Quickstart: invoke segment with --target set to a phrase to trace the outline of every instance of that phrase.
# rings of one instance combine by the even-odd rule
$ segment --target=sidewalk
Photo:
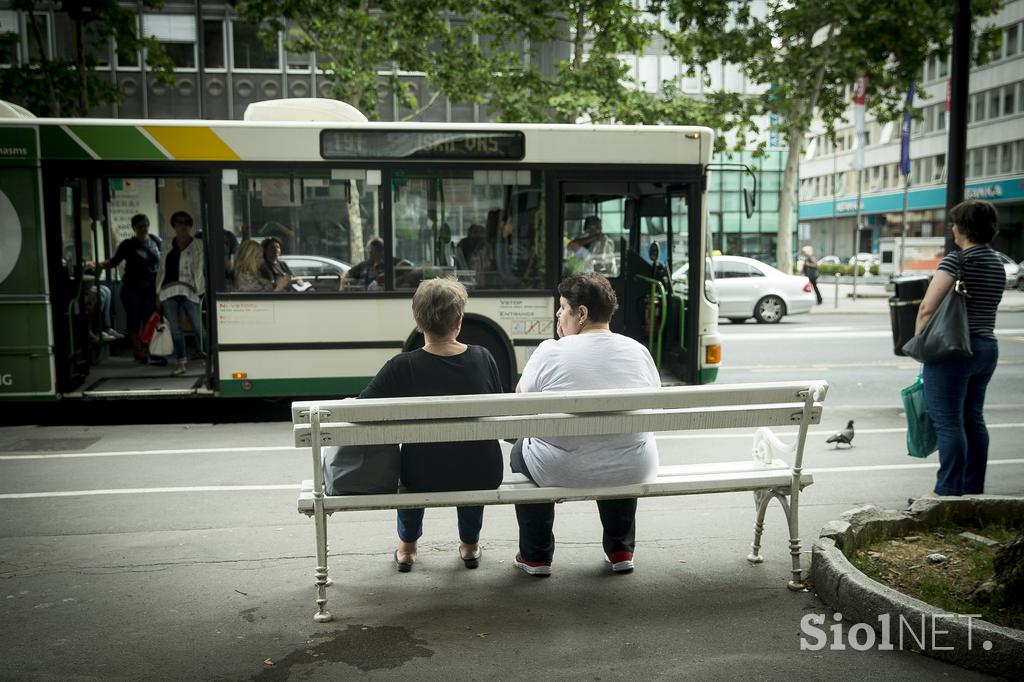
[[[889,314],[889,298],[893,295],[892,291],[887,290],[884,283],[870,282],[857,282],[857,299],[852,299],[853,285],[842,281],[838,286],[838,296],[833,278],[822,278],[817,282],[823,298],[823,305],[812,307],[811,314]],[[1003,297],[998,310],[1002,312],[1024,312],[1024,293],[1015,289],[1004,290]]]

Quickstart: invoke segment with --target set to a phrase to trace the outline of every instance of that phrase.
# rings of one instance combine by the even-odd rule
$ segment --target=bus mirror
[[[747,189],[742,188],[746,217],[750,219],[753,215],[755,206],[755,199],[754,194]]]
[[[660,258],[660,254],[661,248],[659,242],[655,241],[652,241],[649,246],[649,254],[652,265],[659,263]]]

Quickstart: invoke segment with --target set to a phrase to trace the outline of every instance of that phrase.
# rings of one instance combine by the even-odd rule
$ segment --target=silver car
[[[788,275],[769,265],[753,259],[739,256],[716,256],[712,258],[714,272],[714,290],[719,306],[719,315],[735,323],[741,323],[753,316],[758,323],[777,323],[786,315],[808,313],[816,301],[809,279],[804,276]],[[674,288],[678,291],[685,288],[685,282],[687,266],[685,265],[673,274]]]
[[[1006,279],[1005,288],[1016,288],[1024,290],[1024,268],[1019,264],[1015,262],[1007,255],[1001,252],[995,251],[1003,263]]]

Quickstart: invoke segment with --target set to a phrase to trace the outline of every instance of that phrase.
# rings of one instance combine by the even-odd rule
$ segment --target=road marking
[[[804,472],[821,473],[837,473],[856,472],[877,471],[923,469],[936,469],[939,465],[937,461],[932,462],[905,464],[877,465],[870,465],[839,467],[805,467]],[[1024,464],[1024,459],[989,459],[987,466],[1004,465]]]
[[[656,440],[691,440],[737,438],[744,438],[748,439],[752,438],[752,433],[735,433],[727,434],[715,433],[713,434],[674,434],[664,435],[656,434]],[[905,433],[907,427],[895,427],[891,428],[863,429],[855,429],[855,433],[859,435],[874,434]],[[1024,428],[1024,423],[1005,423],[1001,424],[987,424],[988,430],[997,429]],[[815,430],[808,432],[807,436],[829,436],[834,434],[836,430]],[[781,438],[790,437],[796,437],[798,433],[794,432],[775,432],[776,436]]]
[[[10,493],[0,494],[0,499],[26,499],[127,494],[179,493],[216,492],[258,491],[275,490],[297,490],[301,489],[301,484],[283,484],[279,485],[254,485],[171,487],[87,490],[42,492],[34,493]]]
[[[252,447],[236,447],[119,451],[97,452],[32,454],[20,455],[0,455],[0,461],[14,461],[46,459],[60,459],[160,455],[228,454],[258,452],[300,452],[304,454],[309,451],[307,447],[298,448],[290,446],[256,446]],[[731,438],[751,438],[751,433],[724,434],[720,433],[706,434],[688,434],[678,434],[656,435],[656,440],[691,440]],[[856,429],[857,434],[880,434],[906,432],[906,427],[877,429]],[[1003,424],[987,424],[988,429],[1017,428],[1024,428],[1024,423],[1007,423]],[[835,430],[823,431],[808,431],[809,436],[828,436],[834,434]],[[777,432],[778,437],[795,437],[797,433]]]
[[[902,361],[897,360],[891,361],[861,362],[845,363],[823,363],[775,365],[758,364],[754,365],[737,365],[725,364],[721,366],[720,372],[736,370],[765,373],[796,369],[803,370],[823,370],[867,368],[881,369],[886,368],[909,369],[920,369],[920,363],[909,359]],[[1024,364],[1023,360],[1008,360],[1000,358],[998,363],[1000,367],[1012,365],[1019,365]],[[1024,337],[1020,337],[1023,342]]]
[[[874,338],[892,338],[891,330],[834,331],[823,331],[818,328],[804,329],[793,328],[793,329],[773,331],[762,331],[745,333],[741,332],[731,333],[721,329],[721,334],[723,341],[735,342],[740,341],[757,341],[790,340],[794,337],[798,337],[802,340],[809,339],[835,339],[840,340]],[[998,329],[994,331],[997,336],[1017,337],[1024,334],[1024,329]]]
[[[251,447],[234,447],[210,448],[147,450],[65,453],[30,454],[26,455],[0,455],[0,461],[10,460],[55,459],[152,455],[179,455],[221,453],[256,452],[282,452],[299,450],[305,452],[308,448],[296,448],[292,446],[255,446]]]
[[[181,493],[227,492],[298,490],[302,487],[297,484],[274,485],[205,486],[181,487],[110,489],[0,494],[0,500],[113,495]],[[851,466],[847,467],[808,467],[804,470],[816,474],[898,470],[911,469],[936,469],[939,463],[926,463]],[[1024,459],[990,459],[987,466],[1012,465],[1024,464]]]

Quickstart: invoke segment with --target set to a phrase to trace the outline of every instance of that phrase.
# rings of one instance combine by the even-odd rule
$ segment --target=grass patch
[[[1008,602],[1000,589],[987,596],[971,596],[980,583],[993,577],[993,560],[997,549],[977,544],[959,537],[960,532],[968,531],[1006,544],[1016,536],[1017,530],[1001,525],[990,525],[980,529],[946,526],[912,536],[879,540],[858,550],[849,558],[852,564],[869,577],[903,593],[921,600],[947,613],[980,614],[984,620],[1011,628],[1024,629],[1024,604]],[[930,563],[928,556],[936,553],[944,555],[947,559],[940,563]]]

